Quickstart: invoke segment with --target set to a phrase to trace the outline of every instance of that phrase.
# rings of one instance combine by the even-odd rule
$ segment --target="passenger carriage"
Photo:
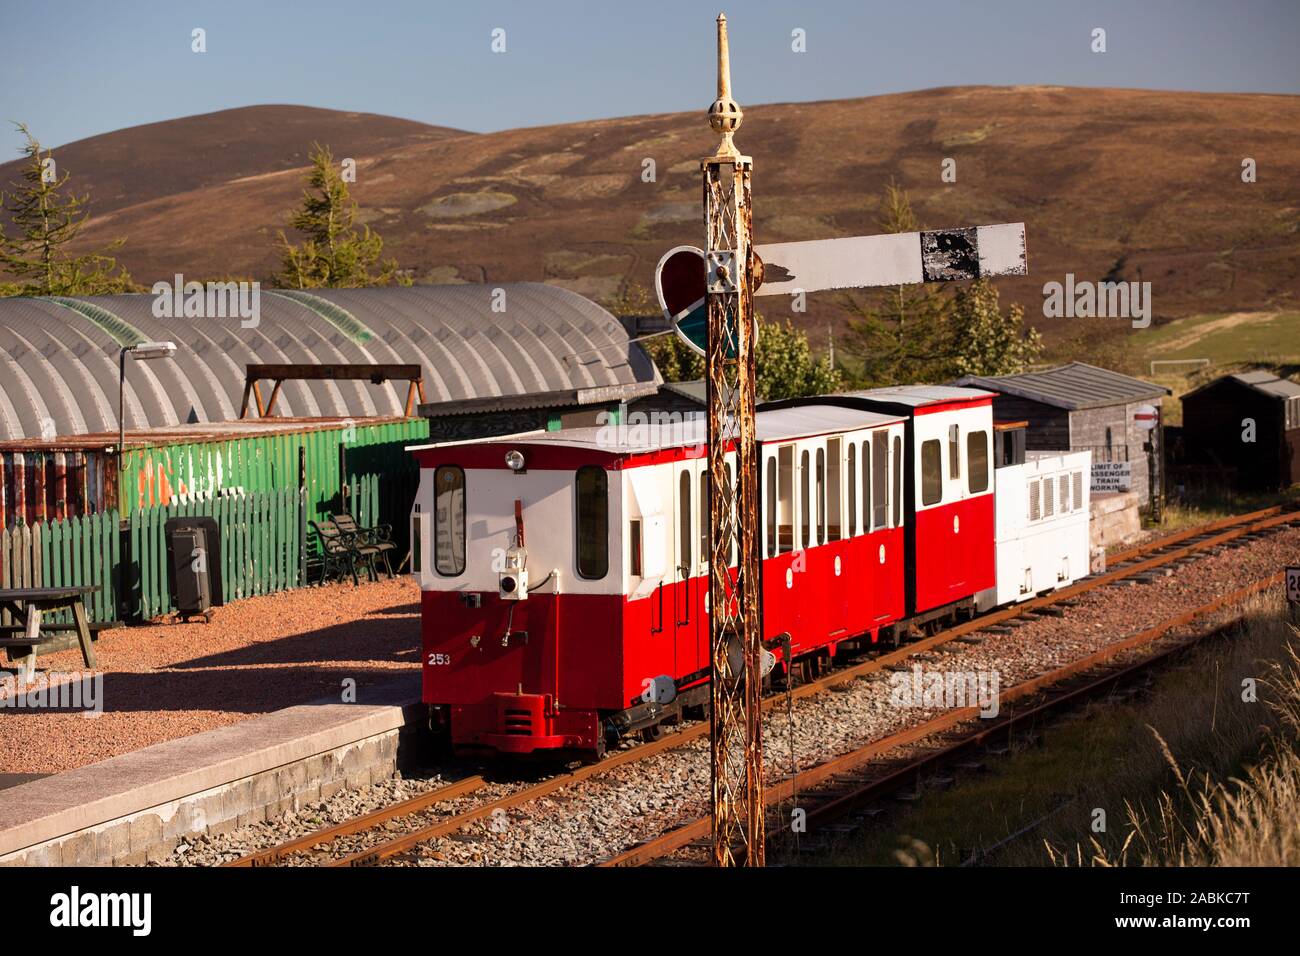
[[[946,620],[973,610],[975,593],[993,585],[995,579],[994,490],[991,460],[993,433],[992,394],[981,390],[941,386],[903,386],[776,403],[776,407],[799,408],[806,402],[820,402],[900,417],[903,426],[896,454],[905,462],[901,475],[905,588],[906,598],[903,616],[913,625]]]
[[[635,731],[649,732],[709,698],[708,477],[705,423],[699,419],[671,424],[611,425],[415,447],[422,478],[412,514],[413,569],[422,587],[424,701],[455,747],[508,753],[603,752],[608,742]],[[894,641],[918,625],[934,628],[985,607],[1033,596],[1020,586],[1049,588],[1086,572],[1086,497],[1074,491],[1079,459],[1036,463],[1030,476],[1022,453],[1004,461],[1007,436],[994,430],[990,393],[972,389],[914,386],[770,403],[757,413],[760,594],[764,638],[784,670],[794,661],[818,661],[848,642]],[[1083,561],[1073,549],[1062,564],[1057,538],[1067,526],[999,520],[1004,503],[994,456],[1016,479],[1006,483],[1009,506],[1051,476],[1054,508],[1062,502],[1058,473],[1068,473],[1070,533],[1077,534],[1082,506]]]

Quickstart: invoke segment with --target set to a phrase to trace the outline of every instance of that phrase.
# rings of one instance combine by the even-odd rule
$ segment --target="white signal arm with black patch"
[[[762,279],[754,294],[762,296],[835,289],[862,288],[963,280],[1027,273],[1025,231],[1023,222],[952,229],[758,245],[753,250],[763,264]]]

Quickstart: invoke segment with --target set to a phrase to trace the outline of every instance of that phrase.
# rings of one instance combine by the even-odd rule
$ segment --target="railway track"
[[[1239,618],[1176,641],[1135,662],[1114,666],[1115,659],[1166,639],[1172,632],[1281,582],[1283,574],[1275,574],[1141,631],[1092,654],[1006,689],[1000,695],[999,717],[981,720],[979,707],[957,708],[896,734],[881,738],[768,786],[765,793],[769,816],[774,808],[797,799],[809,835],[907,786],[917,786],[926,775],[1024,726],[1133,679],[1203,641],[1219,635],[1240,622]],[[663,863],[681,852],[692,855],[696,864],[707,859],[704,842],[711,834],[711,819],[702,817],[598,864],[609,868]],[[791,831],[780,819],[769,824],[769,850]],[[876,761],[906,747],[919,752],[865,772]]]
[[[708,735],[708,721],[700,721],[653,741],[611,754],[599,763],[586,765],[501,794],[497,785],[480,775],[470,775],[418,796],[336,824],[224,864],[236,867],[299,864],[335,866],[366,866],[380,864],[406,854],[424,842],[453,835],[466,826],[542,798],[625,765],[688,744]],[[895,667],[907,660],[928,653],[943,644],[997,628],[1013,620],[1048,614],[1061,616],[1075,598],[1095,589],[1158,573],[1238,541],[1275,532],[1300,521],[1300,513],[1275,507],[1210,523],[1139,545],[1111,556],[1108,570],[1048,595],[981,616],[798,685],[791,692],[767,697],[762,705],[765,711],[792,700],[816,695],[845,682]],[[338,840],[373,833],[376,839],[359,849],[341,854],[333,846]],[[490,798],[459,812],[445,805],[481,794]],[[780,783],[769,790],[775,800],[784,792]],[[791,780],[790,787],[800,788],[800,782]],[[698,837],[688,835],[685,844]]]

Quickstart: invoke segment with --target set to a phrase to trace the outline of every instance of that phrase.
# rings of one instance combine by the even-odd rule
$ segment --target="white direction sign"
[[[762,281],[753,294],[763,296],[834,289],[879,287],[1027,274],[1024,223],[1015,223],[943,230],[758,245],[753,250],[763,265]],[[706,267],[704,250],[690,246],[678,246],[663,255],[656,270],[656,288],[661,308],[681,338],[695,351],[703,356],[707,337]]]
[[[971,279],[1007,275],[1022,275],[1027,273],[1024,223],[1015,223],[942,230],[759,245],[754,250],[763,263],[763,281],[754,294],[760,296],[834,289],[876,287]]]

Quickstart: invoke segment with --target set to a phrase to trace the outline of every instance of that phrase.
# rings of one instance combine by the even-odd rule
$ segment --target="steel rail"
[[[424,810],[436,804],[469,794],[487,785],[487,781],[481,776],[475,775],[402,801],[321,829],[279,845],[224,863],[223,867],[255,867],[272,865],[295,853],[306,852],[319,845],[331,842],[337,838],[366,830],[395,818]]]

